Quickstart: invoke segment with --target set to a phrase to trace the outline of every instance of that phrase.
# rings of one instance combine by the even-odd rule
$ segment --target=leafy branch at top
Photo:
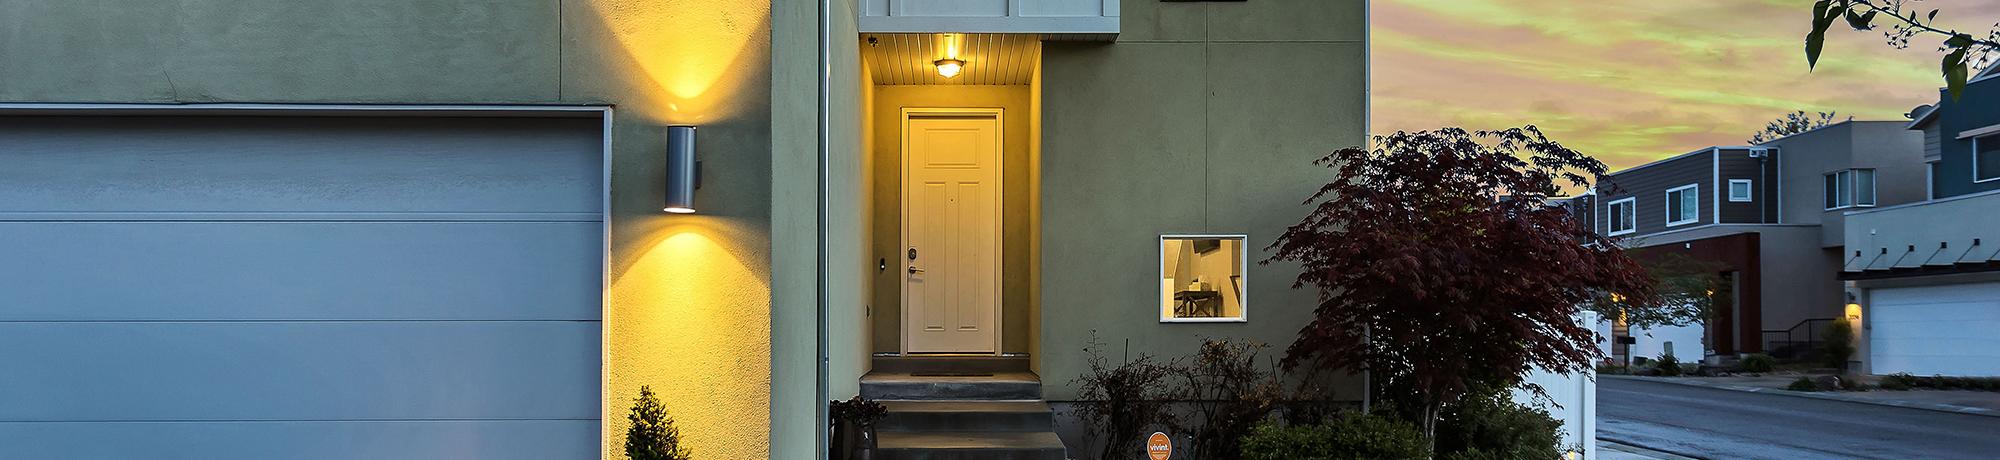
[[[1873,30],[1879,22],[1887,23],[1891,30],[1884,32],[1889,44],[1899,49],[1908,47],[1911,39],[1919,35],[1940,35],[1945,37],[1938,50],[1946,53],[1940,65],[1949,92],[1954,100],[1960,96],[1967,83],[1973,64],[1986,62],[2000,53],[2000,22],[1983,38],[1953,29],[1940,28],[1936,21],[1940,10],[1933,9],[1920,16],[1919,9],[1908,5],[1912,0],[1818,0],[1813,4],[1812,29],[1806,37],[1805,52],[1810,67],[1815,67],[1824,47],[1826,32],[1837,22],[1844,20],[1852,28],[1859,31]]]

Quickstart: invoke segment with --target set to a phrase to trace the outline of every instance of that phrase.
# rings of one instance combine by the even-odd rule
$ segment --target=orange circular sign
[[[1155,432],[1148,438],[1146,448],[1148,456],[1152,460],[1168,460],[1172,453],[1172,447],[1170,438],[1164,432]]]

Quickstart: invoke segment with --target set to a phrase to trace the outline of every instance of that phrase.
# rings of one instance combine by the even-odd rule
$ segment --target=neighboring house
[[[829,39],[819,39],[815,0],[277,0],[252,2],[27,2],[0,18],[0,276],[0,458],[621,458],[626,409],[643,384],[659,393],[691,448],[703,458],[812,458],[825,425],[814,416],[825,401],[856,396],[1026,400],[896,404],[881,441],[886,450],[922,446],[943,436],[1043,458],[1064,455],[1048,414],[1080,396],[1070,380],[1090,369],[1083,349],[1096,337],[1108,357],[1192,354],[1203,336],[1289,344],[1317,300],[1314,291],[1289,289],[1296,266],[1259,264],[1265,247],[1309,210],[1297,204],[1331,176],[1310,163],[1330,150],[1365,143],[1368,69],[1365,1],[1267,0],[1215,3],[1149,0],[832,1]],[[1360,399],[1359,379],[1332,381],[1337,397]]]
[[[1863,341],[1856,357],[1863,372],[1878,374],[1907,373],[1919,375],[2000,376],[2000,321],[2000,69],[1997,65],[1977,75],[1957,101],[1945,95],[1935,107],[1920,108],[1907,128],[1922,131],[1926,139],[1923,160],[1929,171],[1930,201],[1847,213],[1844,256],[1850,318],[1860,318]]]
[[[1754,146],[1708,148],[1605,175],[1588,193],[1570,200],[1577,216],[1589,219],[1597,232],[1614,238],[1642,259],[1677,253],[1719,265],[1726,288],[1716,293],[1715,316],[1695,332],[1683,328],[1630,332],[1620,323],[1602,328],[1616,335],[1639,336],[1641,343],[1630,354],[1648,357],[1665,350],[1663,344],[1645,345],[1649,332],[1655,342],[1701,337],[1701,345],[1674,343],[1674,352],[1685,360],[1693,357],[1689,350],[1702,350],[1704,355],[1733,356],[1746,353],[1792,354],[1821,342],[1820,330],[1841,312],[1839,276],[1842,244],[1841,214],[1849,209],[1898,204],[1922,199],[1921,137],[1904,130],[1901,122],[1847,121]],[[1613,346],[1614,355],[1627,353],[1622,346]]]

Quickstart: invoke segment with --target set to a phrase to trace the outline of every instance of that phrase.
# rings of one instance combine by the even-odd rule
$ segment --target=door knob
[[[908,273],[913,274],[919,274],[924,272],[924,270],[912,265],[908,267]]]

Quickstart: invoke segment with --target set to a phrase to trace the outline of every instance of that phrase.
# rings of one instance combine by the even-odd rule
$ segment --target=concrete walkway
[[[1801,392],[1783,389],[1801,376],[1797,375],[1734,376],[1726,377],[1656,377],[1600,375],[1600,378],[1633,380],[1748,392],[1850,402],[1982,416],[2000,417],[2000,392],[1916,389],[1904,391],[1877,390],[1857,391]]]

